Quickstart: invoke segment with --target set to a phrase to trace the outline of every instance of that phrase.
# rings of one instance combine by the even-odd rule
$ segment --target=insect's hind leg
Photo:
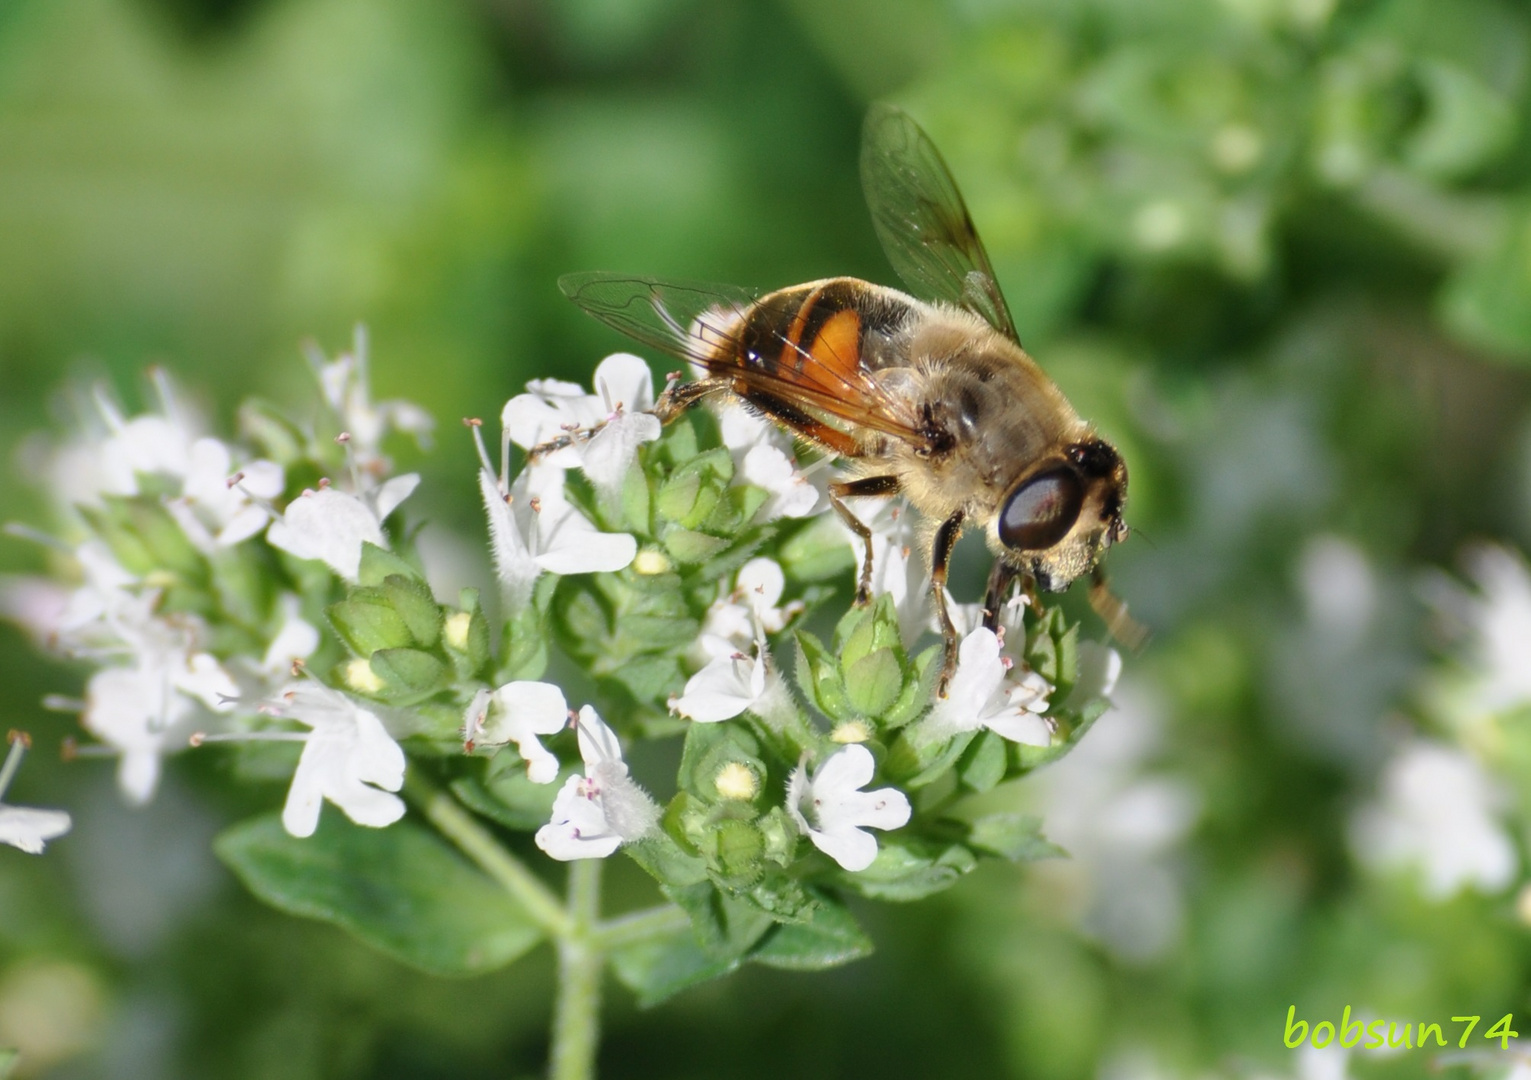
[[[858,518],[842,500],[846,497],[890,497],[900,492],[900,482],[896,476],[877,476],[848,481],[830,483],[828,490],[829,501],[843,522],[860,538],[864,545],[864,557],[855,600],[856,606],[863,606],[870,602],[873,559],[870,529]]]
[[[660,419],[662,425],[668,425],[693,405],[705,397],[729,391],[729,380],[712,378],[689,382],[680,382],[677,376],[672,376],[650,413]],[[535,463],[542,457],[581,442],[587,441],[605,426],[605,421],[594,425],[571,430],[555,438],[536,445],[528,450],[528,460]]]

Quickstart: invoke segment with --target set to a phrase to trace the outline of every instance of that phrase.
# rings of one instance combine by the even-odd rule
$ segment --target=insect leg
[[[650,412],[659,418],[662,424],[668,425],[688,408],[706,396],[728,391],[727,380],[709,379],[683,383],[672,378]],[[548,454],[589,439],[604,427],[604,422],[570,431],[530,448],[528,458],[533,462]]]
[[[876,476],[850,481],[830,483],[828,491],[829,501],[842,520],[863,541],[865,553],[855,601],[856,606],[863,606],[870,602],[873,561],[870,529],[840,500],[846,497],[890,497],[900,492],[900,482],[896,476]]]
[[[690,382],[680,382],[677,377],[672,376],[651,412],[660,419],[662,424],[667,425],[696,403],[706,397],[730,391],[730,380],[722,378],[706,378]]]
[[[1110,590],[1106,574],[1097,566],[1093,572],[1089,598],[1092,608],[1103,619],[1111,636],[1129,650],[1135,652],[1141,648],[1149,636],[1147,628],[1127,614],[1127,605]]]
[[[992,567],[985,596],[983,612],[983,626],[991,630],[997,630],[999,613],[1005,603],[1011,587],[1022,571],[1002,559],[996,559]]]
[[[945,698],[948,684],[956,668],[958,643],[957,634],[947,607],[945,589],[951,555],[962,530],[963,512],[957,511],[941,525],[934,536],[930,560],[934,603],[944,642],[944,659],[942,672],[938,686],[938,696]]]

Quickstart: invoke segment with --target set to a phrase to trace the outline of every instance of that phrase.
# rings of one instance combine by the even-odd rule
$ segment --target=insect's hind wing
[[[603,272],[565,274],[558,279],[559,289],[575,304],[594,317],[635,340],[704,368],[730,342],[733,331],[755,302],[755,295],[742,288],[695,282],[675,282]]]
[[[927,298],[949,302],[977,314],[999,332],[1019,344],[1017,332],[988,257],[958,187],[935,144],[906,112],[888,104],[873,105],[865,121],[860,161],[863,189],[877,234],[894,269],[916,293]]]

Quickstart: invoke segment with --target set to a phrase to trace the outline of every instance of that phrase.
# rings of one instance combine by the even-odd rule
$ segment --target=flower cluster
[[[118,757],[121,788],[135,802],[152,798],[166,755],[190,743],[222,745],[256,776],[292,769],[279,827],[297,843],[321,843],[326,801],[357,825],[382,830],[406,817],[405,771],[504,827],[528,831],[549,858],[577,862],[628,852],[688,914],[707,957],[697,977],[827,934],[840,943],[813,964],[840,963],[862,950],[842,893],[908,900],[949,886],[985,857],[1029,858],[1048,850],[1032,817],[962,813],[962,800],[1065,753],[1104,709],[1121,661],[1062,618],[1011,599],[988,629],[978,609],[956,607],[964,631],[946,696],[935,698],[942,654],[910,509],[895,500],[858,505],[872,530],[874,602],[833,615],[828,609],[862,556],[861,542],[827,511],[828,459],[798,456],[785,433],[736,406],[692,411],[665,429],[654,414],[654,379],[642,359],[619,353],[597,367],[593,388],[539,379],[502,407],[498,446],[468,420],[497,596],[438,598],[399,518],[420,477],[395,474],[384,444],[393,435],[429,436],[428,417],[406,401],[372,402],[364,336],[338,360],[313,359],[327,413],[310,427],[261,404],[242,408],[240,441],[208,438],[161,377],[161,408],[129,419],[98,393],[91,432],[54,455],[69,559],[79,579],[71,590],[35,578],[8,583],[5,608],[52,646],[97,664],[80,703],[82,725]],[[651,755],[628,757],[635,742],[680,737],[677,776],[648,776]],[[580,672],[577,709],[550,672]]]

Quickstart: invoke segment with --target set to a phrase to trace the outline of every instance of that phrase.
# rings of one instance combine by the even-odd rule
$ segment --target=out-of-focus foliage
[[[304,334],[338,348],[358,318],[371,326],[377,391],[420,400],[442,420],[492,413],[527,377],[582,377],[615,342],[556,295],[557,273],[604,268],[768,286],[844,272],[889,281],[856,189],[856,129],[868,99],[891,96],[924,122],[961,182],[1030,349],[1131,464],[1133,540],[1110,558],[1116,588],[1156,631],[1107,714],[1069,760],[991,798],[995,809],[1041,812],[1046,834],[1074,857],[1013,870],[990,864],[927,905],[864,912],[876,956],[822,977],[756,969],[640,1013],[616,993],[602,1056],[609,1076],[1287,1076],[1312,1067],[1281,1046],[1286,1013],[1338,1023],[1343,1007],[1402,1023],[1531,1012],[1527,919],[1525,711],[1468,720],[1421,584],[1451,570],[1469,540],[1531,541],[1531,437],[1525,364],[1531,353],[1531,18],[1521,5],[1480,0],[947,0],[941,3],[655,0],[17,0],[0,7],[0,447],[23,465],[0,473],[4,518],[41,506],[18,477],[62,375],[77,368],[130,392],[143,365],[163,362],[227,407],[251,389],[292,400]],[[40,860],[0,850],[0,1045],[22,1044],[30,1076],[503,1076],[542,1061],[549,966],[465,981],[422,978],[325,927],[281,917],[244,895],[209,852],[220,825],[273,805],[279,789],[230,788],[213,758],[179,759],[153,808],[125,814],[101,761],[50,766],[35,752],[16,787],[19,800],[71,807],[77,826]],[[1485,796],[1478,832],[1447,835],[1459,850],[1494,834],[1512,847],[1514,868],[1431,888],[1429,875],[1378,858],[1408,775],[1443,807],[1448,772]],[[28,642],[0,628],[5,725],[56,733],[37,701],[78,673],[40,669]],[[472,580],[484,561],[476,520],[435,518],[421,544],[443,580]],[[442,447],[422,465],[473,505],[471,452],[444,422]],[[1432,1053],[1350,1059],[1354,1075],[1426,1075]],[[987,561],[964,545],[955,589],[974,598]],[[1422,744],[1466,759],[1467,774],[1416,768]],[[7,539],[5,568],[37,567],[44,555]],[[643,896],[638,871],[613,867],[612,888]]]

